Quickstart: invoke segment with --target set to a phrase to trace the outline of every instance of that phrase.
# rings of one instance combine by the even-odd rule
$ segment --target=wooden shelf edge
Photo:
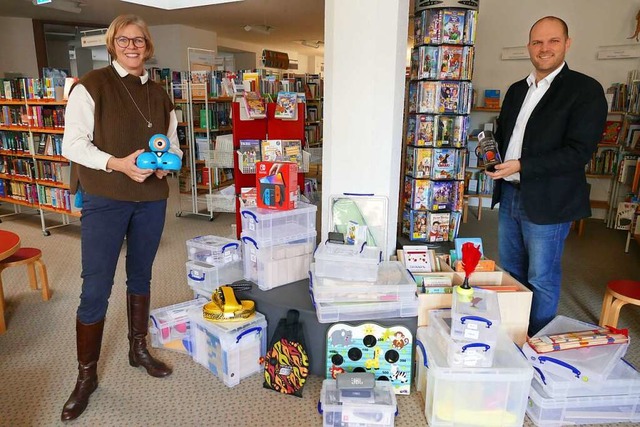
[[[590,200],[590,204],[591,208],[598,209],[609,209],[609,205],[608,201],[596,200]]]

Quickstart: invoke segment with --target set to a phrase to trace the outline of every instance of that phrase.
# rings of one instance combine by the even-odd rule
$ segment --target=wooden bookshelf
[[[472,110],[472,112],[491,112],[498,113],[502,110],[500,108],[484,107],[473,107]]]

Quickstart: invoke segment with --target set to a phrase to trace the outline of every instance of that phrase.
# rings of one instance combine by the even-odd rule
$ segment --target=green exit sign
[[[53,1],[51,0],[35,0],[35,3],[36,5],[40,5],[50,3]]]

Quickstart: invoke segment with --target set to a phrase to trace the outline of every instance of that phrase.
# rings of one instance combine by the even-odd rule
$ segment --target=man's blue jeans
[[[150,283],[152,276],[152,267],[159,245],[164,226],[167,201],[133,202],[115,200],[85,193],[84,197],[81,221],[82,271],[83,284],[77,316],[81,323],[90,324],[102,320],[105,316],[121,249],[126,235],[126,262],[127,292],[136,295],[148,295],[150,291]]]
[[[499,224],[498,237],[500,265],[505,270],[530,289],[533,294],[528,333],[531,337],[556,316],[561,290],[561,260],[565,241],[570,229],[571,222],[557,224],[541,225],[532,223],[528,218],[521,203],[520,190],[503,182],[499,210]]]

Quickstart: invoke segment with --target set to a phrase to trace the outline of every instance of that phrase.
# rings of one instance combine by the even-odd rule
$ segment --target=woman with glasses
[[[156,134],[166,134],[171,142],[169,151],[182,157],[177,138],[177,121],[172,103],[164,89],[150,79],[144,67],[145,63],[155,52],[146,22],[134,15],[121,15],[111,23],[106,34],[107,47],[113,61],[109,66],[88,73],[72,88],[66,110],[66,124],[61,153],[72,162],[71,192],[82,195],[83,202],[81,223],[82,287],[76,318],[78,373],[75,388],[64,406],[61,417],[63,421],[77,419],[86,408],[91,394],[98,386],[97,365],[100,353],[105,317],[121,248],[126,239],[126,278],[129,351],[129,364],[135,367],[142,366],[152,377],[167,377],[173,370],[149,354],[146,341],[150,303],[150,287],[152,268],[163,230],[169,189],[166,179],[167,171],[137,168],[135,159],[147,148],[150,137]]]

